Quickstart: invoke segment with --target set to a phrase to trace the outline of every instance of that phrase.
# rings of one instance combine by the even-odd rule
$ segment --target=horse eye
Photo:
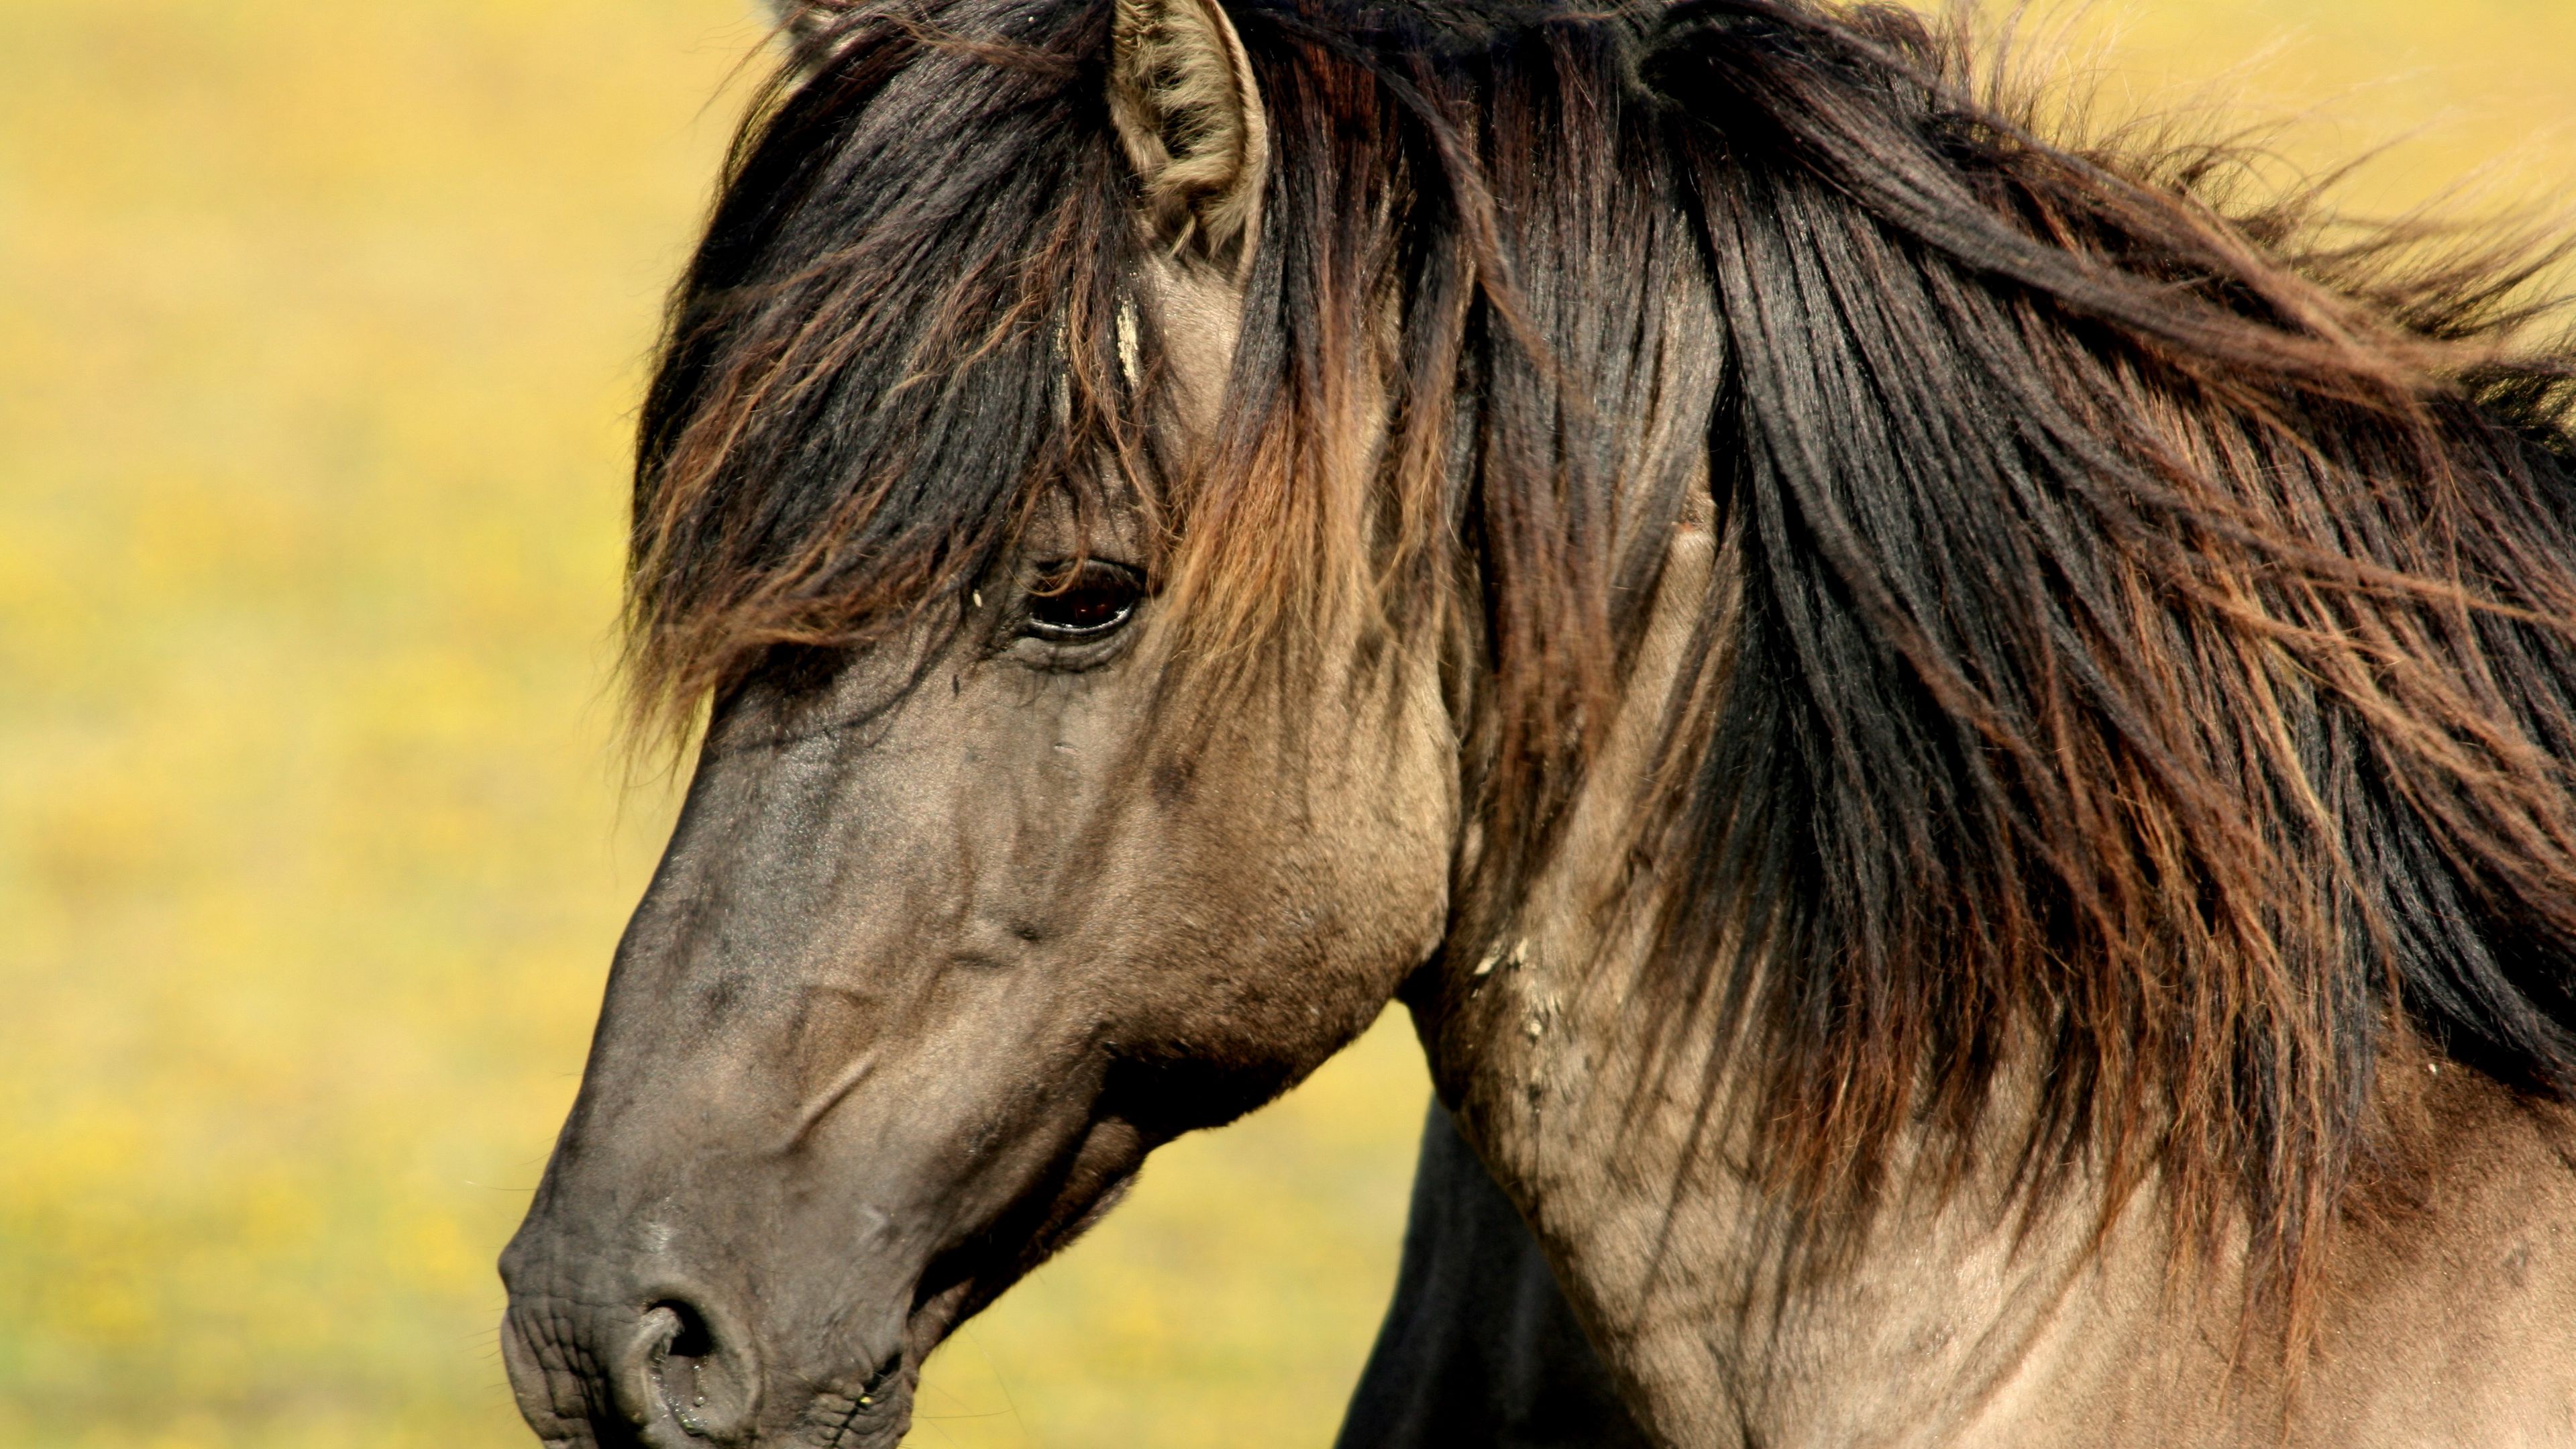
[[[1099,561],[1088,561],[1074,569],[1057,568],[1028,598],[1028,632],[1040,638],[1062,642],[1074,642],[1103,637],[1127,623],[1144,594],[1142,582],[1130,568]]]

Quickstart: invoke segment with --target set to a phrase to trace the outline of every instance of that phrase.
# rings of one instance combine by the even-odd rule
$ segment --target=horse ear
[[[1108,104],[1117,133],[1139,180],[1146,221],[1167,244],[1221,264],[1240,264],[1255,235],[1269,157],[1268,125],[1242,40],[1216,0],[1115,0]]]

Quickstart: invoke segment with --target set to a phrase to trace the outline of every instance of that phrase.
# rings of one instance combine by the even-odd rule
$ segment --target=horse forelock
[[[1122,366],[1121,326],[1142,244],[1098,84],[1111,4],[942,3],[828,7],[799,72],[748,125],[645,408],[631,593],[638,696],[667,714],[782,643],[847,644],[969,585],[1045,491],[1134,465],[1164,523],[1157,569],[1208,653],[1259,651],[1345,606],[1412,628],[1454,609],[1480,665],[1467,768],[1484,847],[1453,946],[1479,951],[1542,869],[1620,692],[1668,532],[1704,479],[1738,575],[1708,613],[1708,665],[1680,693],[1636,841],[1661,946],[1644,986],[1670,1030],[1745,1041],[1724,1069],[1754,1079],[1765,1163],[1802,1203],[1865,1208],[1908,1133],[2018,1156],[2033,1202],[2078,1176],[2167,1191],[2187,1237],[2242,1219],[2288,1276],[2385,1130],[2373,1108],[2383,1062],[2436,1049],[2553,1097],[2576,1085],[2576,493],[2568,481],[2570,360],[2522,341],[2530,250],[2427,253],[2423,233],[2356,234],[2311,202],[2226,203],[2224,150],[2173,144],[2140,154],[2044,134],[2030,105],[1974,76],[1964,41],[1899,11],[1729,0],[1610,15],[1462,6],[1440,15],[1305,3],[1232,5],[1271,120],[1271,173],[1224,422],[1183,479],[1150,455],[1153,369]],[[1998,1064],[2018,1057],[2038,1086],[1997,1121]]]

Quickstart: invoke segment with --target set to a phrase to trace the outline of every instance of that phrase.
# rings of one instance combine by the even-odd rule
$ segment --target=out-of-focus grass
[[[614,589],[620,437],[657,302],[722,141],[723,105],[706,105],[757,28],[723,0],[355,5],[295,0],[12,0],[0,9],[0,981],[9,1019],[0,1076],[0,1443],[174,1446],[510,1443],[494,1335],[492,1254],[520,1209],[576,1070],[603,954],[650,853],[660,802],[619,807],[601,752],[602,637]]]
[[[626,429],[662,286],[680,260],[741,91],[736,63],[759,35],[745,0],[8,0],[0,9],[0,1023],[0,1443],[16,1446],[445,1446],[519,1443],[494,1346],[493,1255],[518,1216],[573,1084],[609,948],[667,822],[667,798],[615,790],[603,697]],[[1289,1100],[1243,1126],[1169,1148],[1110,1224],[1006,1300],[932,1364],[919,1440],[958,1445],[1301,1445],[1327,1437],[1388,1285],[1422,1077],[1406,1032],[1392,1021]],[[2423,195],[2509,145],[2526,147],[2525,195],[2575,171],[2576,7],[2561,0],[2180,0],[2104,8],[2129,26],[2128,62],[2148,77],[2200,76],[2290,32],[2244,89],[2273,108],[2345,93],[2299,154],[2311,157],[2458,112],[2363,183],[2374,204]]]

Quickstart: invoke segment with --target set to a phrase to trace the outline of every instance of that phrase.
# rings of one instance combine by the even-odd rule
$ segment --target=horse
[[[1491,1181],[1510,1209],[1458,1218],[1474,1243],[1519,1225],[1563,1302],[1490,1331],[1527,1338],[1561,1307],[1643,1440],[1667,1446],[2568,1444],[2576,1418],[2576,358],[2545,335],[2547,240],[2345,223],[2312,191],[2261,192],[2231,147],[2151,130],[2087,135],[1978,59],[1961,26],[1834,0],[1691,0],[1582,9],[1542,0],[815,0],[799,9],[792,57],[746,122],[670,317],[640,422],[625,623],[637,734],[698,755],[672,841],[618,947],[579,1092],[503,1268],[505,1360],[525,1419],[549,1445],[893,1445],[932,1347],[1110,1208],[1155,1146],[1268,1101],[1401,1002],[1461,1144],[1425,1212]]]

